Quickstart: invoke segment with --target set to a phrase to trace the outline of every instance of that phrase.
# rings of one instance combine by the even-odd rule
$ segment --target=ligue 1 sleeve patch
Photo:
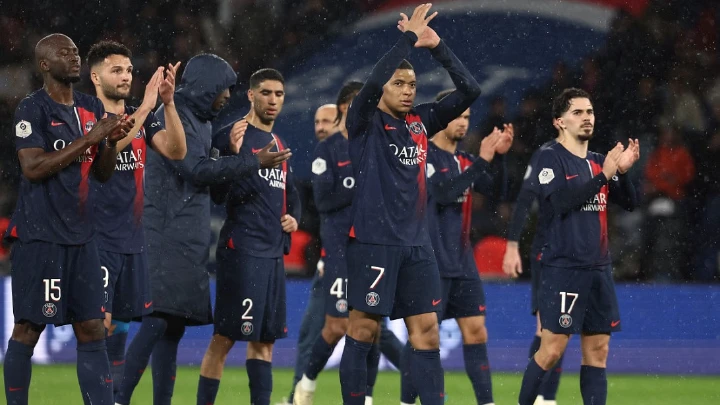
[[[31,123],[27,121],[21,120],[16,125],[16,136],[22,138],[27,138],[30,134],[31,136],[32,130]]]
[[[324,173],[327,169],[327,163],[324,159],[320,158],[317,158],[313,161],[312,166],[312,172],[317,175],[320,175]]]
[[[541,172],[539,173],[538,177],[540,184],[548,184],[555,178],[554,173],[552,169],[548,168],[543,168]]]
[[[530,165],[529,164],[524,175],[523,180],[527,180],[530,176],[532,171],[532,166]]]
[[[429,163],[428,162],[426,166],[427,173],[427,177],[430,178],[435,172],[436,171],[433,164]]]

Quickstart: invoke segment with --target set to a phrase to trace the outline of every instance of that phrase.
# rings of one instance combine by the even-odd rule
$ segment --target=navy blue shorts
[[[12,268],[11,272],[12,280],[13,310],[16,323],[24,320],[37,324],[49,324],[62,325],[96,319],[105,319],[103,277],[100,268],[97,245],[93,240],[83,245],[63,245],[41,241],[22,242],[18,240],[14,243],[11,255]]]
[[[100,262],[105,289],[105,311],[112,314],[113,319],[124,321],[130,321],[152,312],[152,301],[149,286],[149,278],[147,266],[147,258],[145,253],[131,254],[125,254],[107,251],[99,250]]]
[[[442,278],[442,311],[439,315],[439,320],[450,319],[455,319],[476,316],[484,316],[486,312],[485,296],[482,282],[477,271],[474,276],[470,278]]]
[[[403,318],[414,315],[441,311],[441,299],[440,277],[432,246],[397,246],[366,244],[351,238],[348,247],[348,301],[350,308],[367,313],[389,316],[393,319]]]
[[[542,328],[558,334],[608,334],[621,330],[619,310],[612,275],[611,265],[589,269],[558,268],[543,265],[540,274],[541,281],[538,297],[541,324]]]
[[[540,285],[540,271],[542,267],[540,261],[531,258],[530,264],[531,282],[531,314],[535,317],[538,311],[538,292]]]
[[[217,249],[217,276],[216,301],[214,315],[214,333],[236,341],[249,341],[272,342],[287,336],[285,275],[283,258],[257,258],[227,247]]]
[[[323,292],[325,295],[325,314],[337,318],[348,318],[347,283],[348,279],[346,249],[347,245],[343,243],[338,243],[333,246],[329,246],[322,251],[326,254],[322,258],[324,265],[324,273],[322,278],[323,286]]]

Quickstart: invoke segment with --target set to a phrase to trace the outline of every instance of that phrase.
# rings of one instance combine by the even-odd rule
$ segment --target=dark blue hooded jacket
[[[236,76],[229,64],[221,58],[211,54],[202,54],[194,57],[188,62],[175,95],[175,104],[186,134],[187,148],[186,158],[179,161],[169,160],[148,148],[147,165],[145,175],[145,195],[144,218],[148,252],[148,262],[154,311],[186,317],[188,325],[208,324],[212,322],[207,264],[211,239],[210,222],[210,201],[209,186],[247,175],[258,169],[258,159],[248,152],[229,157],[211,157],[212,120],[218,113],[210,108],[218,95],[235,84]],[[155,115],[164,123],[164,107],[160,107]]]

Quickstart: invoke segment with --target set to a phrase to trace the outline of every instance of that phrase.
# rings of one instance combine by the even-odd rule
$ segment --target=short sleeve
[[[46,141],[43,130],[47,123],[47,118],[42,108],[30,98],[25,98],[18,106],[15,112],[13,129],[15,136],[16,151],[27,148],[41,148],[45,149]]]
[[[537,181],[540,197],[545,200],[553,193],[565,185],[565,173],[558,154],[552,149],[546,149],[541,151],[538,156],[536,168],[532,169],[530,176],[534,176]]]

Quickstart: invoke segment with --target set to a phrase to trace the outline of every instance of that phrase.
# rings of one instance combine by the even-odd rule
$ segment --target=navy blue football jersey
[[[105,183],[93,182],[92,191],[95,195],[95,210],[96,229],[98,233],[98,248],[103,250],[127,254],[138,253],[143,250],[145,242],[142,220],[144,201],[144,181],[147,146],[155,134],[164,129],[162,125],[152,112],[147,117],[143,125],[128,146],[118,152],[115,171],[112,177]],[[133,115],[138,108],[125,106],[126,115]]]
[[[256,173],[232,181],[227,198],[227,217],[220,234],[220,240],[232,245],[230,247],[256,257],[273,258],[281,257],[289,249],[290,235],[282,230],[281,217],[288,213],[300,222],[300,205],[298,193],[294,185],[292,171],[287,160],[276,168],[259,168]],[[259,129],[249,124],[245,133],[242,148],[249,149],[254,155],[275,138],[279,150],[285,149],[285,144],[279,136]]]
[[[562,144],[558,143],[540,151],[537,164],[540,204],[540,213],[543,224],[547,224],[547,231],[541,257],[542,262],[546,265],[558,267],[589,268],[610,264],[611,260],[608,245],[607,206],[611,190],[616,201],[628,209],[632,209],[637,203],[634,187],[626,175],[614,176],[609,182],[602,172],[605,156],[590,151],[584,159],[569,152]]]
[[[441,149],[431,142],[429,145],[427,174],[429,185],[429,226],[431,239],[441,276],[446,277],[459,277],[477,272],[470,240],[470,232],[472,217],[472,190],[487,193],[492,186],[492,178],[488,172],[489,164],[485,161],[462,151],[457,151],[453,154]]]
[[[351,224],[351,205],[354,194],[355,184],[353,169],[349,155],[349,141],[339,132],[318,143],[315,150],[315,158],[312,164],[312,179],[314,200],[321,217],[321,237],[324,246],[337,242],[346,243]]]
[[[91,189],[91,169],[102,143],[88,149],[71,164],[53,175],[41,181],[32,182],[22,175],[16,208],[9,229],[11,236],[15,236],[24,242],[38,240],[60,244],[77,245],[86,243],[94,236],[93,207]],[[70,106],[60,104],[51,99],[45,90],[41,89],[33,93],[21,101],[15,112],[14,126],[16,150],[28,148],[39,148],[47,152],[61,150],[74,141],[86,135],[104,114],[104,108],[101,101],[95,97],[75,91],[73,93],[74,105]]]
[[[416,106],[401,118],[397,118],[379,109],[378,104],[383,94],[383,86],[391,77],[402,61],[413,48],[418,36],[411,32],[405,32],[391,49],[374,67],[368,79],[348,109],[347,126],[349,134],[350,152],[356,183],[356,191],[352,205],[352,225],[350,235],[362,243],[403,246],[421,246],[430,244],[426,215],[427,201],[426,167],[428,135],[437,133],[469,107],[480,94],[479,84],[443,41],[429,52],[448,72],[457,89],[441,100]]]

